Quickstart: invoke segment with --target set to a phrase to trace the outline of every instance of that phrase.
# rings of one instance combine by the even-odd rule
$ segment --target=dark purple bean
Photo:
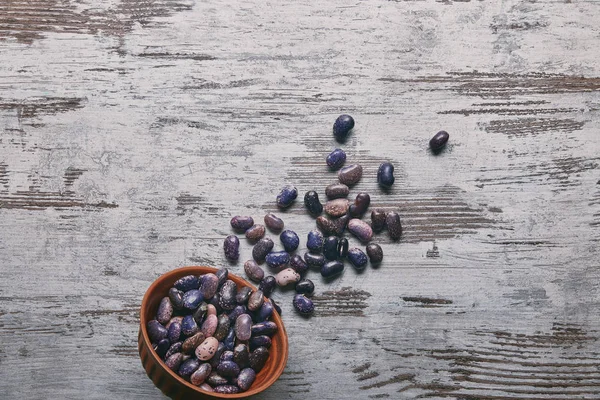
[[[216,389],[216,387],[223,385],[227,385],[228,381],[228,379],[219,375],[216,371],[218,364],[214,366],[211,365],[212,369],[213,367],[213,372],[209,375],[206,381],[212,386]]]
[[[169,339],[165,338],[165,339],[160,340],[156,345],[154,349],[159,357],[162,359],[166,354],[170,347],[170,343]]]
[[[391,239],[395,241],[399,240],[402,234],[402,227],[400,217],[398,213],[394,212],[389,212],[386,217],[386,223],[387,229]]]
[[[290,256],[287,252],[283,251],[276,252],[270,252],[266,257],[266,261],[267,265],[273,269],[278,270],[288,264],[290,260]]]
[[[168,296],[161,299],[156,315],[156,319],[163,325],[169,322],[173,314],[173,306]]]
[[[331,236],[326,238],[323,244],[323,254],[327,260],[334,260],[338,258],[338,249],[337,251],[339,239],[335,236]]]
[[[169,298],[174,309],[177,310],[181,310],[183,307],[183,296],[184,292],[174,287],[173,287],[169,289]]]
[[[238,290],[238,292],[236,296],[236,303],[240,305],[242,305],[246,304],[253,290],[249,287],[245,286]]]
[[[229,331],[223,342],[224,345],[226,350],[233,350],[235,345],[236,338],[235,331],[235,330],[232,326]]]
[[[366,251],[370,261],[372,265],[374,265],[378,264],[382,261],[383,257],[383,253],[382,249],[378,244],[372,243],[366,247]]]
[[[284,230],[280,235],[280,240],[286,252],[290,253],[294,251],[299,247],[300,241],[298,235],[294,231],[288,230]]]
[[[256,375],[255,371],[251,368],[245,368],[240,371],[236,381],[237,386],[243,391],[247,391],[251,386],[256,379]]]
[[[236,231],[240,233],[244,233],[247,230],[254,225],[254,221],[252,217],[248,216],[235,216],[230,220],[230,224],[232,228]]]
[[[182,323],[182,331],[183,335],[187,336],[191,336],[198,332],[199,330],[198,324],[197,324],[192,315],[187,315],[183,318]]]
[[[225,267],[223,267],[214,272],[218,279],[218,288],[220,289],[224,282],[227,281],[228,277],[229,270]]]
[[[266,215],[265,214],[264,221],[265,225],[272,231],[277,232],[281,231],[284,227],[284,221],[280,218],[271,213],[270,213]]]
[[[305,193],[304,200],[304,205],[311,215],[316,216],[321,214],[323,210],[323,206],[319,199],[318,193],[315,191],[309,191]]]
[[[258,347],[251,352],[249,357],[250,367],[257,373],[261,371],[269,357],[269,349],[265,347]]]
[[[239,239],[234,235],[229,235],[224,241],[223,250],[224,248],[224,253],[226,257],[229,261],[236,261],[239,257]]]
[[[178,374],[183,378],[187,380],[189,380],[190,376],[197,370],[200,365],[200,362],[196,359],[194,357],[182,362],[178,370]]]
[[[304,259],[307,264],[311,267],[320,267],[325,264],[325,257],[321,254],[316,254],[308,252],[304,254]]]
[[[226,349],[225,344],[221,342],[222,343],[218,343],[218,345],[213,355],[208,362],[209,362],[214,371],[216,368],[220,361],[220,358],[222,354]]]
[[[167,358],[166,357],[165,363],[169,369],[170,369],[175,372],[178,371],[179,368],[183,360],[183,354],[181,353],[176,353],[174,354],[173,354]]]
[[[234,347],[234,356],[233,361],[235,361],[240,367],[241,368],[245,368],[249,366],[249,359],[250,353],[249,349],[247,345],[243,343],[241,343]]]
[[[341,198],[345,198],[348,196],[349,192],[349,188],[347,185],[339,183],[333,183],[335,184],[328,185],[325,190],[326,197],[330,200]]]
[[[276,286],[276,280],[274,276],[269,275],[264,278],[259,284],[259,285],[258,289],[262,291],[264,296],[269,297],[272,293]]]
[[[449,138],[449,134],[444,130],[440,131],[430,140],[429,145],[433,152],[439,152],[446,144]]]
[[[357,218],[361,217],[367,210],[370,204],[370,194],[362,192],[357,194],[354,204],[349,207],[349,212],[350,216]]]
[[[226,394],[236,394],[240,392],[240,388],[239,388],[235,385],[219,385],[214,387],[214,391],[215,393]]]
[[[316,230],[313,230],[308,233],[307,237],[307,241],[306,245],[309,250],[315,252],[321,252],[323,244],[323,236],[320,231]]]
[[[265,322],[260,322],[253,325],[252,325],[251,329],[252,335],[265,335],[272,336],[278,329],[277,325],[274,322],[270,321],[263,321]]]
[[[204,298],[200,290],[196,289],[185,292],[183,298],[183,305],[185,309],[191,310],[195,310],[203,302]]]
[[[227,335],[229,331],[230,325],[230,320],[228,315],[226,314],[221,314],[218,318],[218,319],[217,327],[213,335],[217,340],[222,341]]]
[[[385,227],[385,223],[387,214],[385,211],[380,209],[376,209],[371,212],[371,223],[373,231],[377,233],[381,232]]]
[[[184,342],[176,342],[171,345],[166,353],[163,358],[163,360],[165,360],[169,358],[172,355],[176,353],[180,353],[182,350],[182,343]]]
[[[221,376],[229,378],[234,378],[238,376],[240,372],[240,369],[238,365],[233,361],[222,361],[218,364],[217,369],[217,371]]]
[[[203,321],[206,315],[208,309],[208,305],[206,302],[202,302],[194,312],[193,315],[194,320],[200,325]]]
[[[333,150],[328,156],[327,155],[326,162],[330,169],[335,170],[336,170],[342,167],[346,160],[346,154],[343,150],[338,148],[338,149]]]
[[[368,262],[367,255],[361,250],[357,248],[353,248],[348,251],[347,257],[351,264],[358,270],[363,270]]]
[[[200,280],[198,276],[192,275],[188,275],[181,278],[174,283],[174,287],[179,290],[184,292],[195,289],[199,289],[198,288],[200,284]]]
[[[274,246],[274,242],[269,238],[263,238],[256,243],[253,248],[252,253],[253,259],[259,264],[265,261],[266,256],[270,253]]]
[[[347,239],[343,238],[339,240],[339,241],[337,249],[338,254],[338,258],[343,258],[347,256],[348,251],[349,247],[349,243]]]
[[[251,316],[247,314],[241,314],[237,319],[235,323],[235,333],[237,338],[241,341],[245,341],[249,340],[251,336],[251,332],[252,320]]]
[[[263,321],[268,319],[272,315],[274,307],[270,299],[265,299],[260,309],[257,313],[256,317],[258,321]]]
[[[178,341],[181,335],[182,329],[181,323],[177,322],[172,322],[168,329],[168,338],[171,343],[174,343]]]
[[[308,298],[302,294],[295,294],[293,301],[293,305],[296,310],[300,313],[305,315],[310,314],[314,311],[314,303]]]
[[[295,289],[298,294],[300,294],[311,295],[314,291],[314,283],[309,279],[303,279],[296,283]]]
[[[354,128],[355,124],[354,118],[346,114],[341,114],[336,120],[333,126],[333,133],[336,139],[341,142],[345,141],[350,131]]]
[[[244,270],[249,279],[255,282],[260,282],[264,277],[264,270],[253,260],[249,260],[244,263]]]
[[[387,188],[391,187],[395,183],[395,179],[393,175],[394,167],[391,163],[387,162],[381,164],[378,169],[377,176],[377,180],[380,185]]]
[[[332,235],[337,235],[337,228],[335,223],[331,220],[323,216],[319,216],[316,220],[316,224],[319,229],[323,234],[327,236]]]
[[[272,341],[270,337],[265,335],[261,335],[259,336],[254,336],[250,338],[249,345],[251,349],[255,349],[259,347],[263,347],[270,348],[272,343]]]
[[[297,197],[298,192],[296,188],[290,185],[286,185],[288,186],[283,187],[276,199],[277,206],[281,208],[286,208],[290,206]]]
[[[190,377],[190,379],[191,383],[197,386],[201,385],[205,381],[212,371],[212,368],[209,363],[202,363],[199,367]]]
[[[161,340],[167,338],[168,334],[168,330],[161,324],[156,320],[152,320],[147,323],[147,332],[151,342],[153,343],[157,343]]]
[[[341,261],[337,260],[335,261],[331,261],[322,266],[320,270],[322,276],[326,278],[329,278],[337,275],[344,271],[344,265]]]
[[[203,383],[198,387],[202,390],[208,392],[214,392],[214,390],[212,386],[211,386],[207,383]]]
[[[362,177],[363,169],[361,165],[357,164],[353,164],[345,167],[340,170],[338,174],[338,178],[341,183],[346,185],[351,186],[359,182]]]
[[[219,306],[224,310],[233,310],[237,304],[236,303],[237,285],[232,280],[227,280],[220,289],[219,294]]]
[[[209,299],[213,297],[217,293],[219,284],[219,279],[216,274],[210,273],[206,273],[203,277],[199,290],[201,293],[204,299]]]
[[[264,226],[259,224],[255,224],[245,232],[245,237],[251,241],[255,242],[264,237],[265,233],[265,228]]]
[[[270,300],[273,306],[275,311],[281,316],[282,314],[282,310],[275,300],[271,298]]]
[[[226,361],[233,361],[234,356],[234,352],[231,350],[225,350],[221,356],[220,359],[221,362]]]

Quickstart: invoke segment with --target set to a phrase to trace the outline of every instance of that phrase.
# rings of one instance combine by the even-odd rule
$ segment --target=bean
[[[368,261],[367,256],[363,251],[357,248],[353,248],[348,250],[348,254],[347,257],[348,259],[354,267],[358,270],[363,270],[365,267]]]
[[[189,354],[193,353],[198,346],[206,339],[206,337],[203,332],[197,332],[197,333],[184,340],[181,347],[181,351],[185,354]]]
[[[239,316],[243,314],[248,313],[248,310],[246,305],[237,305],[229,314],[230,323],[234,324],[236,320]]]
[[[240,305],[242,305],[246,304],[253,290],[249,287],[245,286],[238,290],[238,292],[236,296],[236,303]]]
[[[381,232],[385,227],[385,223],[387,214],[384,210],[380,209],[376,209],[371,212],[371,220],[372,230],[377,233]]]
[[[156,320],[152,320],[147,323],[147,332],[150,339],[152,343],[157,343],[168,336],[168,330],[161,324]]]
[[[350,218],[346,215],[345,215],[334,220],[332,220],[322,216],[319,216],[316,220],[317,226],[321,231],[324,235],[328,236],[333,235],[341,235],[345,229],[347,223]]]
[[[274,269],[279,269],[284,266],[288,264],[290,260],[290,257],[288,253],[284,251],[280,251],[278,252],[270,252],[266,257],[266,262],[268,266]]]
[[[295,288],[296,292],[299,294],[311,295],[314,291],[314,283],[309,279],[302,279],[296,283]]]
[[[166,338],[159,341],[154,349],[159,357],[163,358],[166,354],[170,347],[170,343],[169,339]]]
[[[229,270],[225,267],[223,267],[214,272],[216,273],[215,274],[218,278],[218,288],[222,288],[221,287],[224,283],[224,282],[228,280],[228,274]]]
[[[163,325],[169,322],[173,314],[174,309],[169,297],[164,297],[161,301],[158,308],[156,315],[156,319]]]
[[[338,258],[338,250],[337,250],[339,239],[335,236],[330,236],[325,239],[325,240],[323,244],[323,254],[327,260],[334,260]]]
[[[362,166],[358,164],[353,164],[342,168],[338,173],[338,178],[341,183],[346,185],[351,186],[359,182],[362,176],[363,170]]]
[[[308,266],[301,256],[297,254],[295,254],[290,260],[289,264],[291,268],[295,270],[298,274],[303,274],[308,270]]]
[[[218,367],[218,362],[213,368],[213,372],[208,376],[207,381],[210,385],[214,387],[216,393],[217,391],[217,387],[225,385],[227,385],[228,381],[228,379],[224,377],[223,377],[216,372],[216,368]]]
[[[255,349],[259,347],[263,347],[270,348],[272,344],[272,341],[270,337],[266,335],[260,335],[258,336],[253,336],[250,338],[249,345],[251,349]]]
[[[240,372],[236,380],[237,386],[243,391],[247,391],[252,385],[256,378],[256,372],[251,368],[243,368]]]
[[[315,191],[307,191],[304,197],[304,204],[306,208],[312,216],[320,215],[323,210],[323,206],[319,199],[318,193]]]
[[[177,343],[173,343],[169,348],[166,354],[164,355],[163,360],[169,359],[168,358],[172,355],[178,353],[180,353],[182,350],[182,342],[175,342]]]
[[[208,392],[215,392],[215,391],[212,386],[211,387],[208,383],[204,383],[199,386],[199,388],[202,390]]]
[[[204,337],[209,337],[213,336],[216,331],[218,324],[218,317],[215,315],[208,315],[204,321],[200,329],[200,331],[206,336]]]
[[[277,232],[281,231],[284,227],[284,222],[282,219],[271,213],[268,214],[264,216],[264,223],[268,229],[269,228],[272,231]]]
[[[168,368],[175,372],[178,370],[183,360],[183,354],[181,353],[175,353],[170,356],[165,360],[165,364],[166,364]]]
[[[234,356],[233,361],[235,361],[240,367],[241,368],[245,368],[250,365],[249,364],[249,359],[250,353],[249,349],[247,345],[243,343],[239,343],[241,344],[236,345],[234,349]]]
[[[190,377],[190,379],[191,383],[197,386],[201,385],[206,379],[210,374],[212,372],[212,368],[209,363],[202,363],[198,368]]]
[[[299,246],[300,240],[297,234],[293,231],[289,230],[284,230],[280,235],[280,240],[286,252],[292,252],[296,250]]]
[[[359,217],[363,215],[366,211],[370,204],[370,194],[362,192],[358,193],[355,199],[354,204],[349,207],[349,214],[353,217]]]
[[[235,308],[236,304],[237,285],[232,280],[227,280],[223,285],[220,290],[219,295],[220,295],[219,300],[219,305],[222,309],[227,310],[232,310]]]
[[[256,243],[253,248],[252,253],[253,259],[259,264],[265,261],[266,256],[270,253],[274,246],[274,242],[269,238],[263,238]]]
[[[264,270],[253,260],[249,260],[244,263],[244,270],[249,279],[255,282],[260,282],[264,277]]]
[[[247,306],[250,311],[256,311],[260,309],[264,301],[264,295],[262,291],[261,290],[257,290],[251,295],[248,301],[248,305]]]
[[[347,256],[348,254],[348,239],[344,238],[341,238],[338,244],[338,258],[343,258]]]
[[[213,369],[213,373],[215,373],[216,368],[220,362],[220,358],[223,353],[226,349],[225,344],[221,342],[217,342],[218,344],[213,356],[211,357],[209,361],[210,364]]]
[[[311,230],[307,235],[307,241],[306,245],[309,250],[316,252],[320,252],[322,248],[323,244],[323,235],[317,230]]]
[[[252,333],[252,335],[265,335],[272,336],[276,331],[277,333],[277,326],[274,322],[270,321],[263,321],[265,322],[260,322],[256,324],[252,325],[251,329]]]
[[[254,221],[252,217],[248,216],[241,216],[237,215],[239,216],[235,216],[230,220],[230,224],[233,229],[238,232],[243,233],[247,230],[254,225]]]
[[[265,234],[265,229],[264,225],[259,224],[255,224],[245,232],[245,235],[247,239],[253,242],[255,242],[262,238]]]
[[[340,183],[335,183],[327,186],[325,190],[326,197],[330,200],[341,198],[345,198],[348,196],[349,192],[349,188],[347,185]]]
[[[445,131],[441,130],[437,134],[433,136],[429,143],[429,145],[433,152],[439,152],[446,144],[449,138],[449,134]]]
[[[308,252],[304,254],[304,259],[307,264],[312,267],[320,267],[325,264],[325,257],[321,254],[316,254]]]
[[[326,162],[330,169],[335,170],[341,168],[346,160],[346,153],[341,149],[338,148],[334,150],[326,157]]]
[[[168,295],[172,305],[175,310],[181,310],[183,307],[183,296],[184,292],[180,290],[175,287],[173,287],[169,289],[169,293]]]
[[[223,361],[233,361],[233,356],[234,354],[232,350],[225,350],[221,356],[220,359],[221,363]]]
[[[275,300],[274,299],[270,299],[271,302],[273,306],[275,311],[280,315],[282,315],[282,310]]]
[[[346,199],[334,199],[336,200],[331,200],[326,203],[324,209],[327,214],[335,218],[340,217],[344,215],[348,212],[349,204]]]
[[[344,114],[338,117],[335,122],[333,126],[333,133],[337,140],[341,142],[345,141],[349,133],[355,125],[355,121],[350,115]]]
[[[365,242],[369,242],[373,236],[373,232],[371,227],[365,222],[359,219],[351,219],[348,224],[348,230],[357,237],[360,241]]]
[[[168,331],[168,335],[167,337],[170,343],[174,343],[178,341],[182,331],[182,327],[181,323],[177,322],[174,322],[169,326]]]
[[[225,257],[230,261],[236,261],[239,257],[239,239],[234,235],[228,235],[225,240],[223,246]]]
[[[250,339],[251,335],[252,317],[248,314],[242,314],[236,319],[235,326],[234,331],[235,329],[235,334],[238,340],[242,341],[246,341]]]
[[[235,330],[232,326],[229,330],[227,335],[223,341],[223,344],[226,350],[233,350],[234,348],[236,339]]]
[[[383,257],[383,253],[382,249],[379,245],[374,243],[370,243],[366,248],[366,251],[370,261],[372,265],[378,264],[382,261]]]
[[[218,321],[216,329],[213,335],[216,339],[220,341],[224,340],[228,333],[229,332],[230,324],[229,316],[226,314],[222,314],[218,317]]]
[[[208,305],[206,302],[202,302],[194,312],[193,317],[196,322],[200,324],[202,322],[208,311]]]
[[[334,260],[336,261],[331,261],[325,264],[321,267],[320,272],[323,277],[328,278],[335,276],[339,274],[344,270],[344,263],[338,260]]]
[[[219,345],[219,343],[217,339],[213,337],[208,337],[195,349],[195,354],[198,359],[204,361],[211,359],[215,354]]]
[[[280,287],[284,287],[288,285],[288,284],[295,283],[299,281],[301,277],[300,276],[294,269],[290,268],[286,268],[278,273],[275,277],[277,283]]]
[[[380,185],[387,188],[391,187],[395,183],[395,179],[393,175],[394,167],[391,163],[387,162],[380,164],[378,169],[377,176],[377,180]]]
[[[395,241],[401,238],[402,232],[402,227],[399,214],[395,212],[389,212],[386,217],[386,223],[389,235],[391,239]]]
[[[183,305],[185,309],[191,310],[195,310],[200,304],[204,299],[202,294],[200,290],[194,289],[195,290],[190,290],[184,293],[183,300]]]
[[[264,366],[269,356],[269,352],[268,348],[264,347],[258,347],[252,351],[249,358],[250,366],[257,374]]]
[[[210,273],[206,273],[203,277],[199,290],[201,293],[204,299],[211,299],[217,292],[219,285],[219,279],[216,274]]]
[[[296,310],[300,313],[305,315],[310,314],[314,311],[314,303],[308,298],[304,295],[302,294],[296,294],[294,297],[293,301],[293,305]]]
[[[185,292],[194,289],[198,289],[200,282],[199,277],[194,275],[188,275],[179,279],[174,283],[174,287],[179,290]]]
[[[297,197],[298,192],[296,188],[290,185],[283,187],[280,193],[276,199],[277,206],[281,208],[286,208],[290,206]]]
[[[274,276],[269,275],[264,278],[259,284],[259,290],[262,291],[264,296],[269,297],[275,288],[276,286],[276,280]]]
[[[219,385],[214,387],[214,391],[215,393],[226,394],[236,394],[240,392],[240,388],[234,385]]]
[[[178,370],[178,374],[185,379],[188,380],[192,374],[192,373],[196,371],[200,365],[200,363],[197,359],[191,358],[190,359],[183,361]]]
[[[274,308],[272,303],[269,299],[265,298],[263,304],[256,314],[256,320],[259,321],[263,321],[268,319],[272,315],[273,311]]]
[[[233,361],[222,361],[217,367],[217,371],[221,376],[229,378],[234,378],[238,376],[240,372],[240,369],[238,365]]]

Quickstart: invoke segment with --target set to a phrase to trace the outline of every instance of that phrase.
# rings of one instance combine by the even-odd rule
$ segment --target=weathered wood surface
[[[345,147],[350,159],[364,164],[366,176],[353,191],[370,191],[373,204],[401,211],[406,231],[400,245],[378,236],[386,255],[383,265],[358,275],[349,267],[341,278],[326,284],[312,271],[317,287],[315,316],[305,321],[291,311],[291,292],[278,293],[290,337],[290,358],[285,374],[261,399],[417,398],[460,399],[600,399],[600,272],[598,244],[600,237],[599,113],[600,107],[600,2],[471,1],[265,2],[136,0],[132,1],[0,0],[0,392],[3,398],[92,399],[159,399],[164,397],[144,374],[136,350],[138,306],[152,279],[174,267],[193,264],[226,265],[221,248],[230,216],[249,213],[258,219],[274,207],[274,198],[283,183],[294,183],[302,193],[336,181],[324,164],[324,157],[336,144],[331,135],[332,122],[341,111],[354,114],[358,125]],[[384,193],[375,185],[375,168],[385,159],[395,163],[397,180],[391,193]],[[315,224],[298,203],[283,216],[288,226],[305,235]],[[451,145],[436,158],[427,151],[426,142],[439,128],[451,132]],[[250,246],[244,242],[242,259],[250,257]],[[242,274],[241,262],[231,269]]]

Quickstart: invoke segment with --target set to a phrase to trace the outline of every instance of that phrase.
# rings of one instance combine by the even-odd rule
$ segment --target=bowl
[[[216,268],[204,266],[192,266],[179,268],[166,273],[153,282],[144,295],[140,311],[140,323],[138,339],[138,348],[144,369],[151,380],[165,395],[175,400],[184,399],[232,399],[243,398],[260,393],[272,385],[281,375],[286,365],[288,356],[288,343],[287,334],[281,318],[277,312],[273,312],[271,319],[278,326],[278,330],[272,338],[269,358],[262,370],[258,373],[254,382],[250,389],[244,392],[236,394],[223,394],[204,391],[188,382],[169,369],[153,349],[146,328],[147,322],[154,319],[161,299],[167,295],[168,291],[179,278],[188,275],[199,275],[217,271]],[[253,290],[257,289],[242,278],[229,273],[229,279],[235,282],[238,287],[248,286]]]

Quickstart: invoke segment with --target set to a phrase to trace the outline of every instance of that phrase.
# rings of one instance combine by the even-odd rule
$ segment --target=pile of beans
[[[318,268],[323,277],[332,278],[343,272],[345,259],[357,270],[363,270],[369,261],[375,266],[383,261],[383,250],[379,244],[371,243],[374,233],[380,233],[386,228],[392,241],[398,241],[402,234],[402,226],[399,214],[393,211],[387,212],[379,208],[372,211],[370,224],[361,219],[370,206],[371,199],[369,193],[359,192],[353,202],[347,199],[351,187],[359,182],[363,175],[363,167],[357,163],[345,166],[347,156],[343,149],[337,148],[326,157],[325,162],[331,171],[337,171],[338,182],[325,187],[327,201],[323,205],[316,190],[307,191],[304,196],[304,205],[309,214],[316,218],[317,229],[308,233],[306,243],[308,250],[302,257],[294,253],[300,245],[300,239],[297,233],[291,230],[283,230],[285,225],[282,219],[273,214],[264,215],[264,225],[256,224],[251,216],[234,216],[229,223],[236,232],[245,234],[246,238],[255,243],[252,252],[253,259],[244,262],[244,270],[249,279],[259,284],[259,288],[268,296],[273,291],[276,284],[282,287],[294,284],[296,291],[292,304],[300,314],[311,314],[315,307],[309,296],[314,292],[314,285],[312,281],[303,277],[311,267]],[[334,122],[333,133],[337,140],[343,143],[356,123],[350,115],[342,115]],[[378,166],[377,183],[386,191],[394,184],[394,166],[387,161]],[[298,197],[298,191],[293,185],[286,185],[276,197],[276,205],[281,209],[289,208]],[[226,258],[233,262],[238,261],[240,241],[235,234],[225,238],[224,249]],[[429,142],[431,150],[435,153],[440,152],[448,140],[448,132],[440,131]],[[366,246],[365,251],[359,248],[349,248],[348,240],[342,236],[346,229]],[[279,238],[284,251],[273,251],[275,242],[265,235],[267,228],[274,233],[279,233]],[[267,275],[260,265],[265,262],[275,276]]]
[[[228,279],[228,269],[222,268],[213,273],[208,273],[200,276],[190,275],[180,278],[161,301],[154,319],[147,323],[147,331],[155,351],[170,369],[186,380],[206,391],[229,394],[243,392],[249,389],[268,359],[272,336],[277,332],[277,325],[269,320],[271,315],[280,308],[260,290],[253,291],[248,287],[238,288],[234,281]]]

